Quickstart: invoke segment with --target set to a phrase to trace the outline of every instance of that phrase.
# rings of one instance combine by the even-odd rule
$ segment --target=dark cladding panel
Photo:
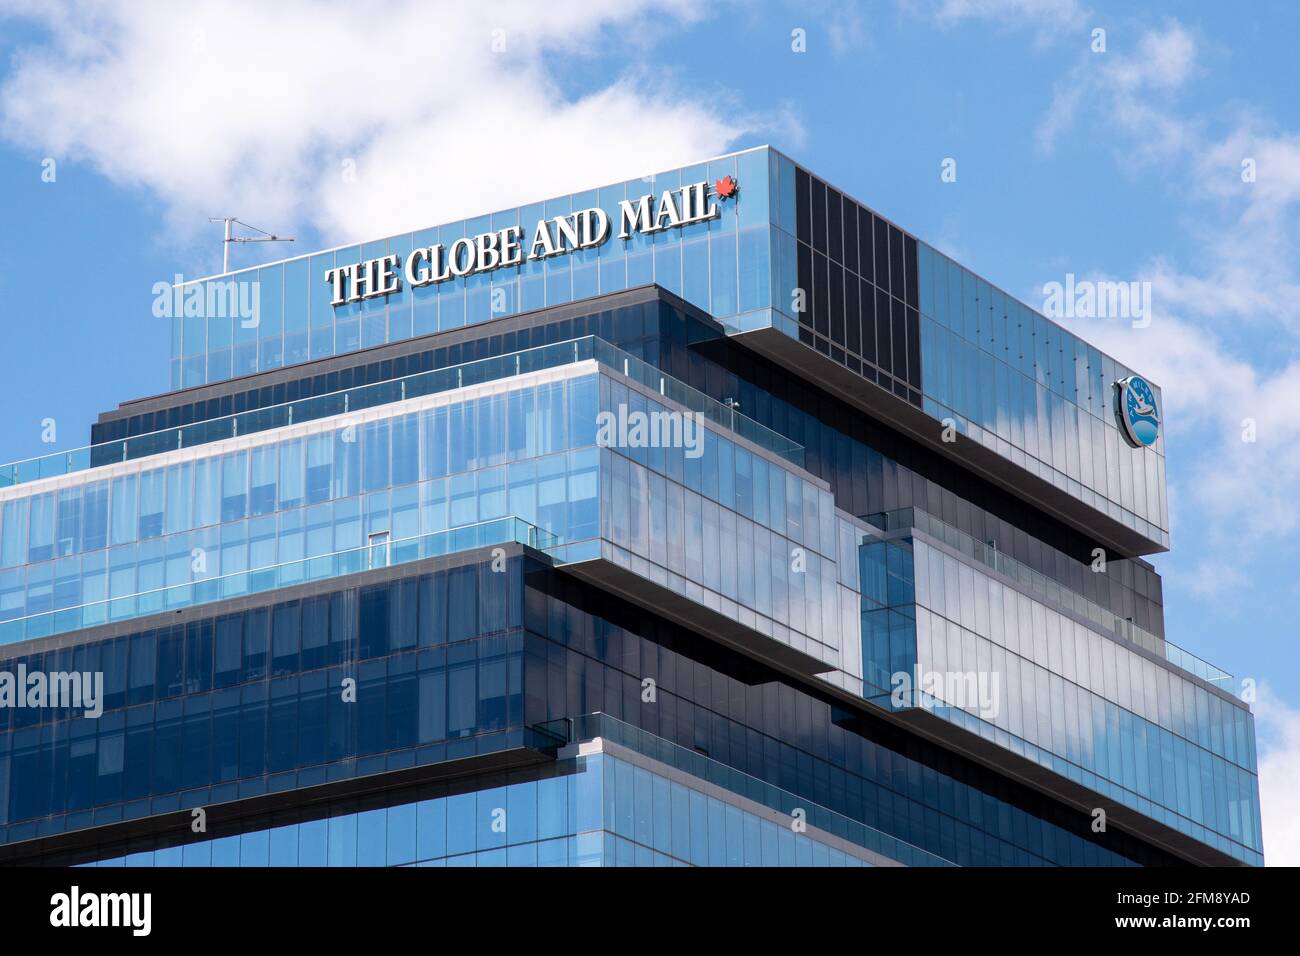
[[[917,260],[917,240],[802,169],[795,167],[795,199],[797,228],[796,257],[797,283],[804,296],[804,311],[796,316],[799,341],[915,406],[922,405]]]

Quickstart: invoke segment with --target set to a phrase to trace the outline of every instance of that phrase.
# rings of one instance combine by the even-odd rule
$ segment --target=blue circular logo
[[[1147,447],[1153,445],[1158,436],[1160,421],[1154,388],[1143,378],[1134,374],[1118,382],[1118,417],[1128,441],[1135,447]]]

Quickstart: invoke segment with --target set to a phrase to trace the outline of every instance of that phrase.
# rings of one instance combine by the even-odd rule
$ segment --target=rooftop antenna
[[[232,243],[260,242],[294,242],[294,237],[280,236],[272,234],[232,217],[216,218],[210,217],[209,222],[224,222],[223,257],[223,274],[229,273],[229,261],[230,247]],[[260,234],[256,236],[238,236],[234,235],[233,227],[237,224]]]

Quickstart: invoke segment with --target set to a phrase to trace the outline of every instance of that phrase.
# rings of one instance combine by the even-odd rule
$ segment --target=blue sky
[[[1035,0],[767,4],[601,1],[578,4],[494,4],[488,14],[392,2],[360,14],[352,6],[234,3],[87,5],[0,0],[0,369],[8,399],[0,424],[0,459],[9,461],[86,444],[94,415],[124,400],[167,390],[167,327],[150,313],[154,282],[220,271],[219,228],[206,217],[230,215],[300,239],[293,247],[245,246],[235,251],[236,266],[444,221],[769,142],[1028,303],[1041,306],[1043,283],[1075,276],[1152,282],[1153,322],[1141,330],[1119,320],[1077,320],[1074,329],[1163,385],[1174,549],[1152,559],[1164,577],[1169,638],[1261,688],[1257,708],[1269,862],[1300,862],[1300,655],[1296,655],[1300,513],[1300,80],[1293,47],[1300,30],[1300,6],[1286,1],[1152,5]],[[367,46],[355,24],[384,23]],[[940,180],[944,159],[956,159],[957,181]],[[55,420],[57,443],[42,443],[43,420]],[[56,161],[54,182],[41,179],[46,158]],[[1105,51],[1093,51],[1095,29],[1105,29]]]

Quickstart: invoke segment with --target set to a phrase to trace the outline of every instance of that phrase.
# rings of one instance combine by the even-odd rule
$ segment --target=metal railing
[[[572,718],[563,718],[536,725],[536,729],[547,738],[574,743],[600,738],[607,740],[784,814],[790,814],[799,809],[805,811],[807,824],[896,861],[913,866],[954,866],[953,862],[732,767],[697,751],[690,750],[607,714],[596,712]]]
[[[0,488],[42,479],[323,418],[592,359],[701,414],[709,420],[800,466],[804,461],[803,447],[598,337],[587,336],[361,386],[71,450],[0,465]]]
[[[0,621],[0,645],[9,644],[138,617],[385,567],[437,556],[514,542],[545,551],[559,543],[558,537],[519,518],[511,516],[418,536],[369,543],[363,546],[248,570],[231,572],[210,577]]]

